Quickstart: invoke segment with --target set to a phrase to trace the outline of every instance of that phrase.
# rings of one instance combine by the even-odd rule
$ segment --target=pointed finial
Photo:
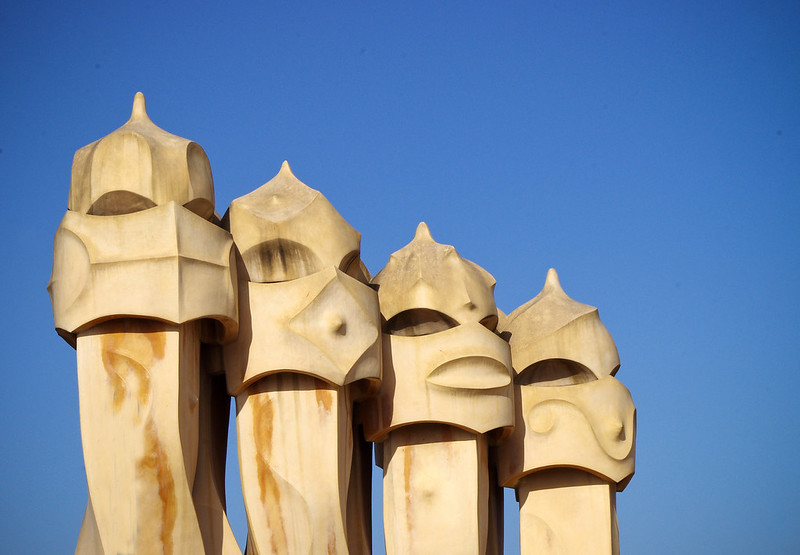
[[[433,241],[435,242],[426,223],[424,222],[420,222],[416,230],[415,235],[413,240],[416,241],[426,240],[427,241]]]
[[[550,268],[547,273],[546,280],[542,292],[551,292],[558,291],[564,293],[563,289],[561,286],[559,278],[557,273],[554,268]]]
[[[292,170],[287,160],[284,160],[281,165],[281,167],[276,177],[280,176],[284,178],[290,178],[295,181],[300,181],[295,175]],[[300,182],[304,187],[308,187],[301,182]]]
[[[138,92],[135,94],[131,116],[130,120],[145,119],[149,119],[146,110],[145,98],[142,92]]]

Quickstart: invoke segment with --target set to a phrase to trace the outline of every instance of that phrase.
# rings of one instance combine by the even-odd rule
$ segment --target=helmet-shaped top
[[[135,95],[131,117],[127,123],[110,134],[78,150],[74,157],[68,208],[73,211],[96,215],[115,215],[135,212],[173,201],[209,220],[214,215],[214,198],[213,181],[209,161],[203,149],[196,143],[169,133],[156,126],[149,118],[146,112],[144,95],[140,91]]]
[[[428,310],[453,320],[455,325],[472,321],[484,323],[493,330],[497,320],[497,311],[493,293],[495,281],[491,275],[479,266],[461,257],[453,246],[437,243],[432,237],[426,224],[421,222],[412,241],[404,247],[391,255],[387,264],[372,281],[378,285],[379,302],[383,317],[391,324],[391,319],[408,311]]]
[[[356,277],[360,271],[360,234],[350,226],[321,193],[309,187],[294,176],[288,163],[284,161],[278,175],[256,190],[233,201],[223,221],[233,236],[248,274],[248,280],[254,282],[280,282],[303,277],[329,267],[334,266]]]
[[[512,312],[503,325],[503,331],[510,333],[509,342],[511,346],[513,365],[518,374],[537,362],[554,359],[560,359],[577,362],[587,368],[597,377],[615,374],[619,366],[619,356],[613,339],[600,320],[597,308],[573,300],[563,291],[556,270],[551,268],[548,272],[545,284],[538,295]]]

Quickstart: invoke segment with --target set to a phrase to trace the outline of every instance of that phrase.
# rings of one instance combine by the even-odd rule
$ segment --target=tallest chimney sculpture
[[[201,553],[211,548],[224,552],[238,551],[225,516],[222,492],[214,500],[215,475],[225,474],[218,459],[208,461],[207,443],[216,443],[215,452],[225,448],[225,437],[212,437],[220,427],[200,427],[201,412],[215,408],[198,406],[201,400],[215,398],[209,390],[217,382],[200,374],[213,369],[200,367],[201,343],[214,344],[235,337],[238,327],[232,237],[215,223],[213,184],[208,158],[198,144],[167,133],[153,124],[147,116],[143,94],[136,94],[130,121],[109,135],[77,151],[74,159],[68,209],[56,234],[53,271],[49,286],[57,330],[77,351],[81,430],[89,496],[77,551],[83,553]],[[202,501],[197,508],[192,494],[195,487]],[[227,406],[216,412],[227,420]],[[203,536],[200,523],[212,524]]]
[[[360,257],[360,236],[321,193],[300,182],[285,161],[277,175],[259,188],[234,200],[221,220],[216,211],[209,159],[199,145],[158,128],[147,116],[143,94],[136,94],[130,119],[121,128],[75,152],[67,212],[56,233],[50,292],[56,331],[76,350],[81,432],[89,497],[75,552],[79,554],[242,554],[226,515],[225,463],[231,399],[235,399],[238,458],[247,523],[246,555],[332,553],[366,555],[372,552],[372,450],[383,475],[383,521],[386,553],[496,555],[504,552],[502,487],[516,490],[522,555],[616,555],[620,550],[615,497],[632,479],[635,461],[636,411],[629,391],[614,377],[620,365],[616,347],[596,308],[568,298],[552,268],[540,293],[507,316],[495,306],[493,276],[433,237],[421,222],[412,241],[393,255],[373,279]]]

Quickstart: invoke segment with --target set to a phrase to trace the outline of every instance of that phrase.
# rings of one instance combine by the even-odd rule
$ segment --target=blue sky
[[[705,2],[351,3],[236,3],[81,2],[61,4],[31,1],[0,4],[0,176],[6,209],[2,224],[5,386],[0,390],[3,454],[0,458],[0,535],[8,552],[63,553],[73,550],[86,501],[74,351],[55,334],[47,292],[54,234],[66,207],[74,151],[125,123],[136,91],[144,91],[154,123],[202,145],[212,162],[218,210],[272,178],[286,158],[299,179],[322,192],[362,235],[362,257],[374,275],[413,235],[417,222],[425,220],[438,241],[448,244],[495,275],[497,305],[507,313],[537,294],[551,265],[570,297],[596,306],[618,345],[623,364],[617,377],[631,390],[638,409],[637,474],[618,500],[622,553],[786,553],[800,550],[800,479],[796,470],[800,446],[800,302],[800,5],[796,2]],[[235,473],[228,479],[230,519],[241,542],[246,528]],[[518,551],[512,492],[506,496],[507,552]]]

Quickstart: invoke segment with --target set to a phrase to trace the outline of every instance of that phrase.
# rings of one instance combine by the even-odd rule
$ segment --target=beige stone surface
[[[322,194],[306,185],[294,176],[288,162],[284,162],[278,174],[265,184],[254,191],[233,201],[224,218],[225,224],[234,236],[243,261],[248,281],[262,283],[286,281],[306,276],[333,266],[354,277],[360,277],[362,266],[360,260],[360,234],[349,225]]]
[[[489,482],[488,503],[488,519],[487,542],[486,555],[502,555],[505,553],[504,544],[504,521],[505,517],[504,510],[504,488],[499,482],[497,469],[496,450],[490,446],[488,457],[488,478]]]
[[[597,310],[572,300],[562,290],[555,270],[550,269],[543,291],[532,300],[513,312],[504,322],[503,333],[509,339],[516,376],[516,427],[510,439],[498,448],[499,479],[504,486],[511,487],[525,474],[553,467],[577,467],[598,475],[624,488],[634,472],[636,423],[634,405],[628,390],[611,375],[619,366],[617,351],[612,339],[597,315]]]
[[[365,434],[370,441],[382,441],[391,430],[405,425],[434,422],[458,426],[474,433],[487,433],[494,430],[510,431],[514,424],[510,353],[506,342],[477,322],[469,322],[444,331],[417,337],[407,337],[384,334],[383,339],[383,382],[377,396],[366,403],[371,408],[365,414]]]
[[[490,330],[496,328],[497,312],[493,295],[495,280],[488,272],[472,262],[461,258],[453,246],[441,244],[434,241],[426,224],[422,222],[418,227],[412,242],[391,255],[387,265],[371,281],[378,286],[380,311],[388,323],[389,328],[405,335],[418,335],[430,333],[429,329],[413,329],[429,322],[415,318],[410,321],[403,317],[404,313],[411,312],[411,317],[424,311],[431,311],[433,316],[445,315],[450,325],[471,322],[484,322]]]
[[[55,237],[53,273],[48,287],[52,300],[56,330],[74,345],[74,334],[108,319],[127,316],[151,318],[178,324],[204,318],[219,321],[221,340],[227,340],[235,336],[238,324],[232,240],[227,232],[175,203],[169,202],[162,206],[120,216],[94,216],[67,211]]]
[[[91,495],[88,495],[87,506],[81,526],[76,547],[75,553],[79,555],[104,555],[103,545],[92,506]]]
[[[233,243],[229,233],[217,226],[209,161],[199,145],[158,129],[147,117],[141,92],[135,97],[132,117],[121,129],[75,153],[68,211],[56,233],[50,292],[57,331],[77,349],[81,426],[89,499],[77,546],[77,553],[240,553],[225,514],[224,483],[225,440],[229,403],[223,376],[213,376],[209,358],[201,369],[201,341],[228,341],[235,336],[238,324]]]
[[[537,296],[508,315],[502,329],[510,336],[509,341],[514,351],[514,367],[519,374],[540,361],[564,359],[583,366],[596,377],[615,374],[620,364],[615,343],[601,321],[596,308],[573,300],[567,296],[561,287],[557,273],[554,269],[549,269],[543,289]]]
[[[353,408],[353,429],[352,436],[353,440],[352,461],[347,493],[347,505],[346,516],[348,551],[351,555],[368,555],[372,553],[372,502],[373,444],[365,440],[361,421],[360,410],[361,406],[357,402]],[[359,392],[352,386],[350,390],[354,401]]]
[[[542,293],[501,320],[502,334],[510,343],[515,374],[515,429],[507,441],[497,447],[498,481],[505,486],[515,488],[520,505],[521,552],[526,555],[544,553],[614,554],[619,552],[615,499],[616,492],[624,489],[634,473],[636,421],[635,408],[629,392],[613,375],[619,367],[619,358],[611,336],[600,321],[596,309],[570,299],[561,287],[555,270],[550,269]]]
[[[391,430],[404,425],[428,422],[437,422],[456,426],[478,433],[497,430],[507,435],[513,425],[513,400],[510,352],[508,344],[493,332],[498,315],[493,296],[494,280],[487,272],[472,262],[462,259],[452,246],[440,244],[434,241],[427,226],[421,222],[412,242],[393,254],[386,266],[372,281],[377,284],[381,313],[385,321],[383,382],[377,396],[369,402],[364,417],[367,440],[382,441]]]
[[[436,553],[445,554],[483,554],[487,552],[489,522],[488,507],[490,485],[488,473],[486,437],[445,425],[406,426],[392,432],[382,445],[384,464],[384,529],[387,554]]]
[[[103,323],[79,335],[77,348],[81,430],[89,493],[97,533],[93,533],[88,509],[79,543],[88,552],[125,553],[203,553],[203,541],[193,503],[190,485],[194,482],[197,459],[199,433],[198,326],[195,322],[178,326],[145,320],[122,319]],[[92,545],[88,539],[98,535],[103,547]]]
[[[635,470],[636,410],[629,391],[614,377],[620,365],[617,349],[596,308],[568,298],[552,268],[539,295],[507,316],[494,305],[494,277],[447,245],[437,243],[424,223],[373,280],[360,258],[360,236],[319,192],[299,181],[285,161],[276,176],[253,192],[233,201],[222,222],[214,211],[213,181],[207,156],[199,145],[158,128],[147,116],[143,95],[137,92],[130,120],[111,134],[75,152],[68,210],[56,234],[50,292],[57,332],[77,349],[81,428],[89,497],[75,553],[241,553],[226,516],[225,464],[230,395],[235,396],[239,465],[248,524],[247,555],[274,553],[371,553],[372,443],[383,477],[385,549],[388,554],[427,553],[499,554],[503,552],[502,486],[517,489],[522,553],[618,554],[616,492],[625,489]]]
[[[199,392],[199,422],[198,455],[194,482],[192,488],[192,496],[204,544],[206,554],[241,555],[241,551],[231,528],[226,512],[225,478],[228,426],[231,400],[227,393],[224,375],[216,374],[216,368],[208,368],[208,361],[215,354],[201,348]]]
[[[131,116],[126,124],[105,137],[78,150],[74,157],[68,209],[73,212],[106,216],[135,212],[172,201],[184,206],[207,220],[214,216],[214,199],[213,180],[208,159],[202,148],[194,142],[171,134],[154,125],[146,113],[144,94],[136,93]]]
[[[499,446],[499,479],[505,487],[515,487],[517,481],[526,474],[554,467],[572,467],[584,469],[620,486],[620,491],[628,483],[635,470],[635,439],[636,427],[635,408],[628,390],[612,376],[606,376],[601,379],[574,385],[549,387],[523,386],[519,388],[517,407],[517,426],[508,441]]]
[[[240,331],[237,340],[224,350],[229,392],[234,396],[250,383],[271,373],[290,371],[310,374],[337,386],[364,380],[378,383],[380,379],[380,315],[375,291],[333,266],[305,277],[278,283],[241,282],[239,288],[241,298]]]
[[[525,476],[517,488],[520,505],[520,535],[521,555],[569,555],[619,555],[619,545],[616,512],[616,493],[613,485],[591,474],[577,470],[561,468]]]
[[[352,437],[351,404],[346,388],[331,385],[306,375],[291,373],[279,373],[262,378],[236,397],[240,471],[250,538],[255,553],[348,553],[346,513],[346,504],[352,460]]]

